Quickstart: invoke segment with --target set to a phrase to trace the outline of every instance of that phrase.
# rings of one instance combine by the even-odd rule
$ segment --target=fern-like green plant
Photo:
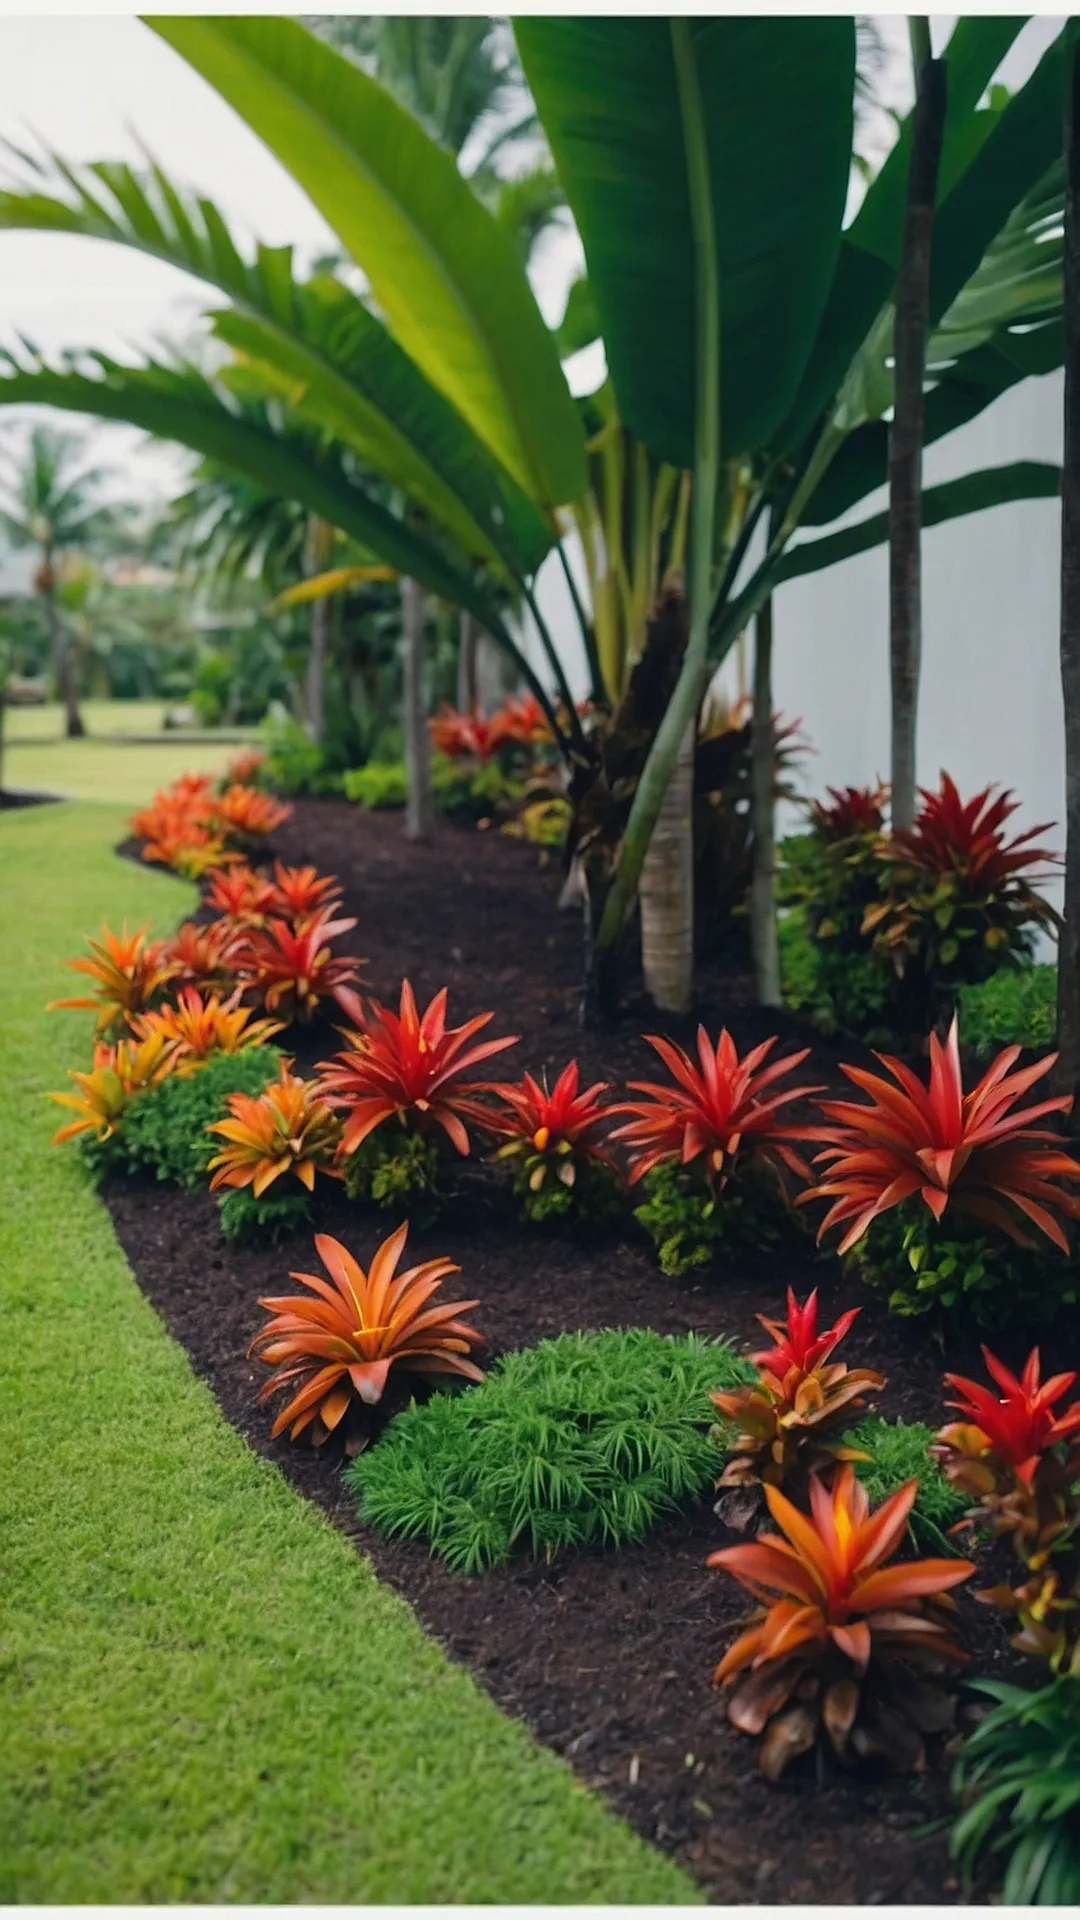
[[[395,1417],[379,1444],[361,1457],[348,1472],[362,1521],[381,1534],[426,1539],[452,1570],[469,1574],[505,1562],[517,1546],[547,1560],[565,1549],[624,1545],[641,1539],[659,1519],[707,1491],[723,1465],[723,1451],[711,1434],[710,1388],[735,1385],[753,1376],[754,1369],[726,1343],[711,1343],[693,1335],[674,1339],[642,1328],[587,1334],[568,1333],[503,1358],[481,1385],[464,1394],[440,1393]]]
[[[872,1509],[876,1509],[885,1499],[913,1477],[919,1480],[919,1489],[909,1522],[912,1538],[921,1551],[938,1554],[954,1552],[946,1530],[962,1517],[970,1502],[947,1482],[928,1450],[935,1437],[933,1430],[921,1423],[889,1422],[879,1415],[869,1414],[854,1428],[842,1436],[843,1442],[870,1457],[855,1462],[855,1472],[866,1488]]]

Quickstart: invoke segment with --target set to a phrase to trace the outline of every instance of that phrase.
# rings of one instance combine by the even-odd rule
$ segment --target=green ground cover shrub
[[[939,1553],[956,1551],[946,1537],[947,1529],[962,1517],[968,1505],[967,1498],[950,1485],[927,1450],[935,1438],[934,1430],[921,1423],[889,1422],[877,1414],[868,1414],[852,1429],[842,1436],[844,1443],[869,1455],[868,1459],[855,1462],[856,1474],[866,1487],[872,1509],[876,1509],[892,1492],[915,1476],[919,1481],[919,1489],[910,1519],[912,1537],[921,1551]]]
[[[867,1283],[887,1293],[889,1309],[906,1318],[938,1315],[954,1326],[965,1320],[990,1334],[1015,1324],[1048,1325],[1080,1298],[1080,1275],[1073,1257],[1066,1258],[1046,1240],[1029,1247],[1018,1245],[1001,1233],[981,1230],[979,1222],[950,1211],[938,1222],[918,1196],[877,1217],[847,1258]]]
[[[1057,970],[1054,964],[1036,964],[1015,969],[1003,968],[983,982],[962,989],[959,1002],[960,1030],[963,1043],[984,1055],[1013,1043],[1029,1049],[1047,1050],[1055,1046]]]
[[[426,1539],[452,1570],[473,1573],[505,1562],[518,1542],[536,1556],[551,1556],[564,1548],[623,1545],[641,1539],[658,1519],[709,1488],[723,1459],[708,1431],[713,1417],[708,1390],[752,1377],[754,1369],[729,1346],[690,1336],[674,1339],[642,1329],[561,1335],[498,1361],[483,1385],[461,1394],[441,1393],[397,1416],[377,1445],[355,1462],[348,1475],[363,1522],[379,1533]]]
[[[257,1095],[277,1076],[282,1055],[278,1048],[263,1045],[233,1054],[218,1054],[189,1076],[171,1075],[155,1087],[136,1097],[123,1116],[120,1132],[104,1144],[90,1139],[83,1152],[95,1172],[110,1170],[149,1172],[183,1187],[196,1188],[206,1183],[209,1162],[222,1144],[206,1132],[209,1123],[228,1117],[228,1096],[236,1092]]]
[[[710,1342],[692,1334],[675,1339],[638,1327],[625,1331],[565,1334],[499,1360],[483,1384],[464,1392],[440,1392],[395,1417],[378,1443],[356,1461],[347,1475],[362,1522],[380,1534],[425,1539],[453,1571],[472,1574],[506,1562],[516,1546],[548,1559],[561,1550],[620,1546],[641,1540],[661,1518],[708,1491],[725,1458],[724,1423],[717,1424],[709,1390],[734,1387],[756,1378],[756,1369],[726,1342]],[[949,1487],[927,1452],[931,1431],[867,1416],[845,1439],[870,1456],[856,1465],[875,1505],[911,1477],[920,1478],[913,1530],[943,1551],[942,1531],[963,1513],[966,1502]]]

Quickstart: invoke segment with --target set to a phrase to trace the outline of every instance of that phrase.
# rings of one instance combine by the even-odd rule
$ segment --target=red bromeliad
[[[176,975],[178,965],[169,955],[165,941],[148,941],[146,925],[131,935],[125,921],[119,936],[103,925],[101,940],[88,940],[94,958],[78,958],[64,963],[70,968],[87,975],[97,983],[93,997],[63,999],[49,1003],[49,1010],[64,1008],[87,1008],[97,1012],[97,1030],[101,1032],[148,1008],[164,985]]]
[[[937,1669],[965,1658],[950,1637],[950,1590],[975,1571],[972,1561],[933,1558],[884,1566],[904,1539],[919,1483],[913,1478],[871,1515],[866,1492],[845,1463],[829,1493],[815,1475],[810,1480],[810,1517],[804,1515],[773,1486],[764,1490],[770,1513],[783,1532],[713,1553],[706,1564],[729,1572],[763,1604],[716,1668],[715,1682],[735,1685],[727,1710],[733,1724],[751,1735],[769,1729],[758,1757],[762,1772],[776,1780],[790,1760],[813,1746],[822,1727],[837,1756],[879,1754],[912,1766],[922,1763],[921,1726],[946,1724],[918,1681],[907,1677],[882,1709],[874,1695],[875,1667],[884,1655]]]
[[[488,717],[479,706],[470,714],[457,711],[444,702],[437,715],[428,722],[433,748],[450,758],[475,758],[484,762],[491,757],[506,737],[499,723],[500,715]]]
[[[607,1121],[608,1111],[600,1103],[600,1097],[607,1089],[606,1083],[597,1083],[579,1093],[579,1069],[575,1059],[564,1068],[551,1091],[526,1072],[520,1083],[494,1083],[487,1090],[499,1099],[507,1111],[493,1112],[487,1124],[493,1132],[507,1139],[495,1158],[517,1158],[530,1191],[537,1192],[551,1174],[568,1187],[574,1187],[580,1163],[590,1160],[614,1167],[613,1161],[595,1136]]]
[[[284,1386],[295,1389],[271,1430],[274,1438],[288,1426],[292,1439],[313,1428],[316,1445],[340,1425],[355,1398],[369,1408],[380,1402],[392,1367],[424,1375],[454,1374],[476,1382],[484,1376],[468,1355],[481,1336],[458,1316],[480,1304],[475,1300],[429,1304],[443,1278],[460,1270],[447,1259],[435,1259],[396,1275],[408,1230],[405,1224],[381,1244],[366,1273],[341,1243],[327,1235],[316,1235],[315,1247],[331,1279],[295,1272],[290,1277],[303,1283],[313,1295],[260,1299],[259,1304],[274,1316],[253,1341],[248,1353],[276,1369],[259,1396],[262,1402]]]
[[[831,843],[850,840],[856,837],[881,833],[884,823],[884,809],[888,796],[888,787],[879,782],[875,787],[862,788],[851,786],[841,789],[827,788],[830,804],[812,800],[809,810],[812,825],[818,835]]]
[[[799,1199],[832,1201],[818,1234],[819,1239],[834,1225],[851,1222],[838,1249],[842,1255],[858,1241],[877,1216],[918,1194],[938,1221],[948,1207],[996,1227],[1020,1244],[1029,1244],[1008,1209],[1013,1207],[1066,1253],[1069,1242],[1053,1211],[1080,1216],[1080,1201],[1053,1182],[1080,1180],[1080,1165],[1064,1151],[1056,1134],[1031,1124],[1046,1115],[1070,1110],[1071,1098],[1062,1095],[1016,1111],[1016,1102],[1056,1063],[1052,1054],[1015,1074],[1009,1072],[1021,1053],[1019,1047],[1005,1048],[970,1094],[963,1094],[956,1018],[944,1045],[931,1034],[929,1084],[925,1088],[910,1068],[891,1056],[877,1055],[898,1085],[863,1069],[843,1066],[844,1075],[872,1098],[869,1107],[850,1102],[818,1102],[832,1127],[821,1134],[832,1142],[816,1159],[828,1168],[828,1175]]]
[[[1039,1348],[1032,1349],[1019,1379],[985,1346],[981,1347],[987,1370],[1002,1392],[999,1398],[988,1388],[964,1376],[945,1374],[945,1380],[961,1397],[947,1403],[966,1417],[964,1421],[946,1426],[938,1436],[947,1475],[964,1490],[981,1495],[995,1490],[1004,1478],[1030,1490],[1037,1469],[1047,1451],[1080,1435],[1080,1399],[1058,1414],[1054,1405],[1076,1383],[1076,1371],[1060,1372],[1041,1384]]]
[[[984,1346],[985,1365],[1001,1395],[963,1376],[945,1375],[960,1397],[949,1404],[968,1418],[944,1426],[933,1449],[948,1482],[974,1500],[965,1523],[987,1528],[996,1538],[1009,1537],[1026,1576],[1015,1588],[1003,1582],[976,1597],[1017,1618],[1020,1630],[1011,1643],[1021,1652],[1047,1661],[1055,1673],[1080,1673],[1080,1399],[1059,1410],[1057,1404],[1077,1382],[1073,1370],[1042,1381],[1038,1348],[1031,1352],[1019,1379]]]
[[[516,1043],[517,1035],[469,1044],[494,1016],[482,1013],[455,1029],[446,1027],[447,989],[441,990],[420,1016],[409,980],[403,981],[398,1015],[374,1001],[362,1012],[357,1031],[347,1036],[347,1049],[318,1067],[321,1094],[346,1116],[341,1153],[351,1155],[378,1126],[395,1115],[404,1123],[440,1125],[461,1154],[469,1153],[469,1139],[462,1116],[485,1125],[491,1112],[478,1105],[479,1086],[474,1082],[463,1083],[460,1076]]]
[[[644,1101],[619,1103],[610,1112],[635,1116],[610,1137],[625,1140],[632,1153],[629,1181],[632,1185],[662,1161],[678,1161],[686,1165],[704,1156],[709,1184],[724,1182],[740,1149],[766,1163],[779,1175],[781,1165],[807,1180],[810,1171],[791,1143],[818,1137],[820,1131],[786,1123],[780,1116],[781,1107],[820,1091],[821,1087],[799,1086],[778,1093],[772,1090],[776,1081],[799,1066],[809,1056],[806,1048],[765,1064],[776,1037],[752,1049],[741,1060],[726,1029],[713,1047],[703,1026],[698,1029],[698,1067],[682,1049],[660,1036],[645,1036],[673,1075],[674,1087],[650,1082],[631,1082],[628,1089],[648,1096]]]
[[[323,999],[332,998],[352,1018],[356,997],[352,990],[363,961],[331,953],[331,940],[355,927],[355,918],[333,919],[323,911],[295,929],[282,920],[272,917],[265,929],[253,930],[243,949],[241,964],[244,979],[262,996],[268,1013],[281,1015],[283,1022],[311,1020]]]
[[[757,1316],[778,1345],[751,1356],[761,1371],[757,1382],[726,1391],[715,1391],[710,1396],[720,1412],[737,1427],[739,1434],[718,1485],[722,1488],[743,1488],[760,1484],[789,1485],[810,1473],[830,1470],[837,1461],[865,1457],[836,1439],[834,1430],[863,1408],[866,1392],[879,1390],[886,1384],[882,1375],[829,1359],[848,1332],[861,1309],[849,1309],[825,1333],[817,1334],[817,1289],[801,1308],[789,1287],[786,1325]],[[742,1518],[741,1507],[732,1510]]]
[[[1009,791],[995,795],[990,786],[964,804],[951,777],[942,772],[940,793],[919,789],[923,805],[911,829],[894,833],[881,845],[881,858],[934,875],[959,873],[974,891],[991,892],[1022,876],[1027,881],[1048,876],[1034,869],[1056,867],[1057,855],[1029,844],[1051,824],[1043,823],[1008,841],[1002,831],[1003,824],[1019,807]]]

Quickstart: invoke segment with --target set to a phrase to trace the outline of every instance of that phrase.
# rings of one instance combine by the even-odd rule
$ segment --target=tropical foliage
[[[86,1008],[96,1012],[96,1031],[104,1034],[124,1024],[132,1015],[148,1010],[177,970],[177,963],[168,956],[165,941],[149,941],[146,927],[130,934],[125,921],[119,936],[103,925],[101,940],[89,939],[92,958],[79,957],[66,963],[71,969],[84,974],[96,983],[93,995],[50,1002],[50,1010],[62,1008]]]
[[[526,1216],[535,1219],[566,1213],[587,1187],[583,1211],[596,1206],[598,1182],[589,1176],[604,1168],[610,1178],[600,1187],[610,1195],[614,1164],[600,1137],[609,1113],[600,1101],[607,1088],[602,1081],[580,1091],[578,1062],[572,1059],[559,1075],[551,1091],[527,1072],[520,1083],[496,1083],[488,1091],[501,1103],[486,1122],[488,1129],[504,1141],[494,1157],[513,1166],[515,1190],[520,1194]]]
[[[275,1437],[287,1428],[293,1441],[305,1432],[318,1445],[340,1426],[355,1400],[364,1410],[380,1403],[393,1367],[417,1376],[453,1375],[476,1381],[484,1376],[468,1355],[481,1336],[458,1316],[479,1305],[478,1300],[430,1303],[445,1277],[460,1270],[446,1259],[436,1259],[397,1273],[408,1230],[404,1225],[379,1245],[366,1271],[342,1244],[327,1234],[315,1235],[315,1248],[330,1278],[304,1273],[290,1274],[309,1290],[307,1294],[259,1299],[271,1318],[251,1342],[250,1354],[275,1370],[258,1396],[262,1402],[286,1388],[290,1396],[271,1429]]]
[[[425,1539],[453,1571],[475,1574],[522,1551],[549,1561],[565,1550],[629,1544],[642,1538],[658,1520],[706,1490],[722,1455],[708,1433],[708,1391],[720,1382],[735,1385],[747,1369],[731,1347],[689,1336],[673,1340],[643,1327],[622,1332],[566,1333],[500,1359],[482,1386],[462,1396],[435,1395],[426,1405],[398,1413],[381,1440],[349,1473],[362,1521],[382,1534]]]
[[[290,1062],[283,1059],[279,1077],[254,1097],[239,1091],[228,1096],[228,1117],[211,1123],[207,1131],[219,1135],[226,1144],[209,1162],[211,1188],[250,1189],[257,1200],[283,1175],[293,1174],[309,1192],[314,1188],[316,1171],[339,1176],[333,1162],[340,1139],[340,1125],[331,1110],[315,1095],[313,1084],[289,1072]]]
[[[810,1480],[811,1516],[803,1515],[776,1487],[765,1487],[768,1510],[782,1532],[712,1553],[708,1563],[734,1576],[762,1604],[716,1668],[715,1682],[731,1687],[728,1716],[743,1733],[764,1735],[757,1761],[766,1778],[778,1779],[792,1760],[811,1749],[822,1734],[841,1763],[878,1756],[908,1770],[924,1763],[923,1735],[949,1727],[953,1708],[949,1696],[907,1666],[938,1674],[965,1658],[953,1639],[953,1609],[948,1592],[975,1571],[972,1561],[932,1559],[886,1565],[903,1541],[918,1485],[914,1480],[897,1490],[874,1514],[850,1464],[844,1464],[829,1493],[815,1475]]]
[[[818,1103],[829,1124],[830,1143],[817,1157],[825,1176],[800,1198],[831,1202],[819,1230],[819,1240],[834,1226],[846,1226],[839,1249],[842,1254],[855,1246],[876,1216],[917,1195],[935,1223],[949,1210],[986,1224],[1019,1244],[1028,1242],[1021,1226],[1030,1223],[1065,1253],[1069,1244],[1058,1216],[1077,1217],[1080,1201],[1062,1186],[1080,1179],[1080,1166],[1061,1146],[1057,1135],[1032,1123],[1069,1109],[1071,1100],[1063,1095],[1023,1108],[1016,1103],[1054,1066],[1053,1054],[1014,1074],[1019,1048],[1005,1049],[969,1094],[964,1094],[955,1017],[945,1043],[930,1035],[930,1074],[926,1087],[901,1060],[879,1055],[895,1083],[860,1068],[844,1066],[845,1075],[870,1098],[870,1105],[831,1101]]]
[[[790,1497],[804,1490],[809,1473],[823,1474],[837,1462],[860,1457],[841,1437],[839,1430],[852,1414],[865,1406],[865,1396],[885,1386],[883,1375],[867,1369],[853,1369],[830,1358],[857,1318],[859,1309],[849,1309],[825,1333],[817,1333],[817,1289],[801,1307],[789,1287],[786,1325],[757,1316],[777,1344],[752,1356],[758,1371],[756,1380],[726,1392],[713,1392],[712,1400],[728,1426],[731,1454],[719,1484],[724,1490],[766,1485],[785,1487]]]

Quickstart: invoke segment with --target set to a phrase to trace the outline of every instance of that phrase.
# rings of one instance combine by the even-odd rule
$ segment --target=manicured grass
[[[161,700],[120,701],[97,699],[80,702],[80,712],[89,734],[128,733],[142,734],[160,731],[166,710],[171,703]],[[58,741],[64,739],[65,711],[60,702],[50,701],[40,705],[10,706],[5,711],[5,735],[11,741]]]
[[[0,815],[0,893],[6,908],[0,998],[6,1064],[0,1090],[0,1284],[4,1308],[0,1371],[5,1443],[0,1505],[0,1902],[526,1903],[695,1901],[699,1895],[678,1868],[634,1836],[443,1655],[340,1535],[237,1437],[135,1286],[104,1209],[87,1186],[76,1154],[47,1147],[58,1113],[41,1096],[89,1053],[88,1015],[43,1012],[43,1002],[71,985],[61,963],[103,919],[174,923],[186,898],[175,880],[116,861],[108,851],[124,830],[120,809],[61,806]]]
[[[44,792],[79,800],[103,801],[132,809],[148,802],[153,792],[188,771],[221,772],[239,749],[236,740],[190,740],[163,734],[160,743],[130,742],[91,736],[81,740],[34,740],[9,742],[3,757],[3,783],[8,789]]]

